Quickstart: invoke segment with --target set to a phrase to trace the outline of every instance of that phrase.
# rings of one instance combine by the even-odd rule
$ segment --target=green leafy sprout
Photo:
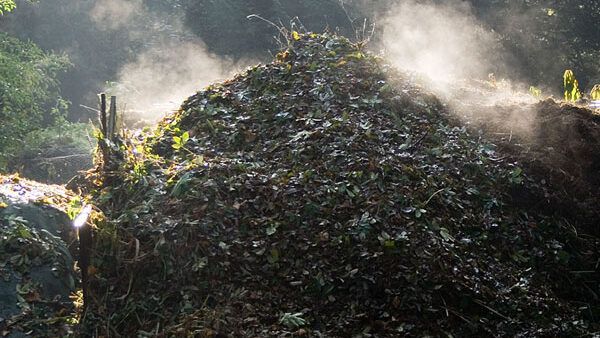
[[[575,102],[581,99],[581,93],[579,89],[579,85],[577,80],[574,75],[573,71],[568,69],[564,73],[563,78],[564,86],[565,94],[564,92],[565,101],[570,102]]]
[[[596,101],[600,100],[600,84],[596,84],[592,89],[590,93],[590,96],[592,100]]]
[[[302,318],[303,313],[284,313],[280,318],[279,322],[284,325],[290,329],[296,329],[303,326],[307,324],[306,320]]]
[[[185,149],[186,149],[185,146],[186,144],[189,140],[189,132],[185,131],[181,136],[173,136],[173,141],[172,148],[176,150]]]
[[[6,12],[10,12],[16,8],[16,5],[14,1],[12,0],[0,0],[0,15],[2,15]]]
[[[542,92],[539,88],[534,86],[530,86],[529,91],[532,96],[538,99],[542,96]]]

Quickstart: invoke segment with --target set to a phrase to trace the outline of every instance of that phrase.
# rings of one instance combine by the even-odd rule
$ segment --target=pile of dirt
[[[317,336],[484,336],[575,336],[598,330],[597,268],[598,244],[595,238],[577,236],[578,220],[569,218],[546,197],[558,193],[548,182],[475,133],[457,123],[436,98],[348,40],[336,36],[293,33],[290,48],[280,53],[273,63],[255,67],[229,81],[211,86],[188,99],[177,113],[165,118],[152,136],[120,141],[123,151],[95,177],[95,197],[112,222],[97,233],[93,303],[85,319],[88,329],[98,334],[130,336],[274,336],[291,334]]]

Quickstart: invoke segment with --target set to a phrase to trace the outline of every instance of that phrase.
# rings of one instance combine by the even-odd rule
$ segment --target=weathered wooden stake
[[[101,151],[102,157],[102,164],[104,167],[108,163],[109,157],[108,149],[107,145],[106,140],[109,136],[108,135],[108,123],[106,105],[106,94],[102,93],[99,95],[100,105],[100,115],[101,131],[103,139],[99,141],[99,146]]]
[[[101,129],[102,133],[105,138],[107,137],[108,129],[107,121],[106,100],[106,94],[102,93],[101,95],[100,93],[100,115]]]
[[[110,140],[113,141],[118,133],[117,125],[117,115],[116,100],[116,96],[111,96],[110,105]]]

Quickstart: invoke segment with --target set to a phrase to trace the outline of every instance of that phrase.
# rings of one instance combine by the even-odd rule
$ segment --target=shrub
[[[44,52],[33,43],[20,40],[0,32],[0,170],[6,169],[8,158],[23,144],[22,140],[27,133],[47,127],[56,125],[64,122],[69,103],[61,98],[57,76],[70,65],[66,57]]]
[[[596,101],[599,100],[600,100],[600,84],[596,84],[592,89],[590,93],[590,95],[591,99]]]

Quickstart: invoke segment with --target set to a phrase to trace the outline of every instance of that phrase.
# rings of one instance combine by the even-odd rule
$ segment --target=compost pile
[[[78,317],[76,306],[76,288],[78,283],[71,251],[75,236],[71,230],[70,221],[67,215],[71,202],[77,198],[62,187],[41,184],[23,179],[17,176],[0,176],[0,337],[23,337],[27,336],[46,337],[57,337],[73,334]]]
[[[554,208],[552,180],[534,174],[484,138],[457,124],[436,98],[359,46],[337,36],[293,33],[288,49],[278,54],[272,63],[255,67],[229,81],[211,86],[186,100],[179,111],[162,121],[153,135],[123,141],[118,159],[96,177],[96,199],[112,222],[97,231],[94,266],[93,299],[86,323],[92,332],[128,336],[286,336],[426,336],[567,336],[584,334],[598,329],[597,240],[577,232],[579,224]]]

